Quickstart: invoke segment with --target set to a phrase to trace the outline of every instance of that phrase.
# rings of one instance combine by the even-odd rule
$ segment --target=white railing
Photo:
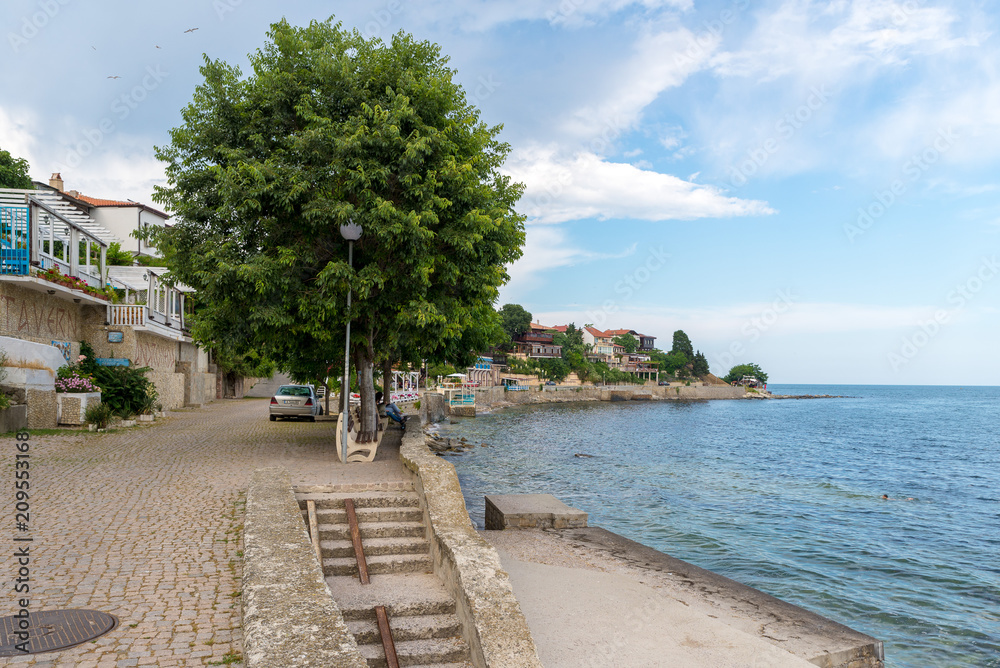
[[[146,323],[146,307],[142,305],[109,305],[108,310],[108,321],[111,326],[144,326]]]

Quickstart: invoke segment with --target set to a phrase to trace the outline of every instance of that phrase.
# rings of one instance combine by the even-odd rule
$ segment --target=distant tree
[[[106,253],[108,266],[133,266],[134,262],[134,256],[127,251],[122,250],[120,242],[112,242],[109,246]]]
[[[515,340],[530,329],[532,318],[532,314],[526,311],[521,305],[515,304],[505,304],[499,311],[502,326],[511,341]]]
[[[722,379],[729,383],[740,380],[745,376],[752,376],[756,378],[762,383],[766,383],[768,379],[768,375],[755,363],[748,363],[737,365],[732,367],[727,375]]]
[[[674,332],[671,353],[681,353],[685,355],[689,361],[694,359],[695,355],[692,343],[687,334],[682,330],[678,330]]]
[[[709,364],[705,355],[699,351],[697,351],[692,362],[692,371],[694,375],[699,377],[707,375],[710,373],[710,369]]]
[[[6,150],[0,149],[0,187],[6,188],[27,189],[35,188],[29,175],[29,165],[26,159],[20,158],[15,158]]]
[[[634,353],[638,349],[639,343],[638,339],[630,333],[627,333],[622,335],[613,337],[612,341],[614,344],[622,346],[628,354]]]
[[[678,352],[672,352],[666,355],[661,365],[661,369],[667,373],[680,377],[685,377],[687,374],[687,370],[690,360],[685,354]]]

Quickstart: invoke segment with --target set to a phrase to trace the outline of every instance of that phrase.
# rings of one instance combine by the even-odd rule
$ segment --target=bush
[[[95,425],[99,429],[106,429],[114,413],[111,407],[107,403],[102,403],[87,405],[84,416],[87,423]]]
[[[150,368],[110,367],[99,367],[95,377],[102,388],[102,401],[110,405],[114,413],[123,417],[134,415],[150,408],[156,403],[158,396],[154,384],[144,375]]]
[[[421,405],[421,403],[418,399],[418,401],[414,402],[414,408],[417,410],[419,410]]]

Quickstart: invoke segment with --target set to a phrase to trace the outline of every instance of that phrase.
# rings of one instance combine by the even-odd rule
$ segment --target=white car
[[[270,421],[276,421],[278,417],[289,418],[305,418],[311,421],[315,421],[315,416],[323,414],[322,407],[313,385],[282,385],[270,400],[269,417]]]

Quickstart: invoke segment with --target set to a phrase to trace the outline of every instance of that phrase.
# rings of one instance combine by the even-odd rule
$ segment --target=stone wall
[[[0,335],[51,345],[53,341],[68,342],[74,346],[73,355],[79,355],[79,341],[83,339],[85,318],[91,317],[99,311],[102,322],[106,308],[80,304],[38,291],[29,289],[14,282],[0,281]]]
[[[497,668],[542,668],[526,621],[512,590],[508,574],[503,570],[497,553],[472,527],[454,466],[433,454],[425,445],[423,431],[413,429],[404,434],[399,456],[405,466],[416,474],[415,486],[421,498],[435,570],[456,602],[456,613],[463,623],[463,637],[473,652],[473,665]]]
[[[542,403],[557,403],[578,401],[681,400],[742,399],[747,396],[743,388],[724,385],[694,385],[688,386],[684,385],[664,386],[625,386],[614,388],[605,388],[601,386],[563,387],[544,386],[540,391],[537,386],[521,391],[504,391],[503,387],[485,388],[476,390],[476,404],[478,408],[489,408],[497,406]]]
[[[255,470],[247,494],[244,534],[243,578],[242,582],[244,665],[250,668],[364,668],[368,665],[331,596],[305,526],[301,511],[293,495],[289,474],[285,469],[269,468]]]
[[[159,397],[159,401],[165,410],[177,409],[185,406],[185,376],[181,373],[151,371],[147,373],[147,377],[156,387]]]

